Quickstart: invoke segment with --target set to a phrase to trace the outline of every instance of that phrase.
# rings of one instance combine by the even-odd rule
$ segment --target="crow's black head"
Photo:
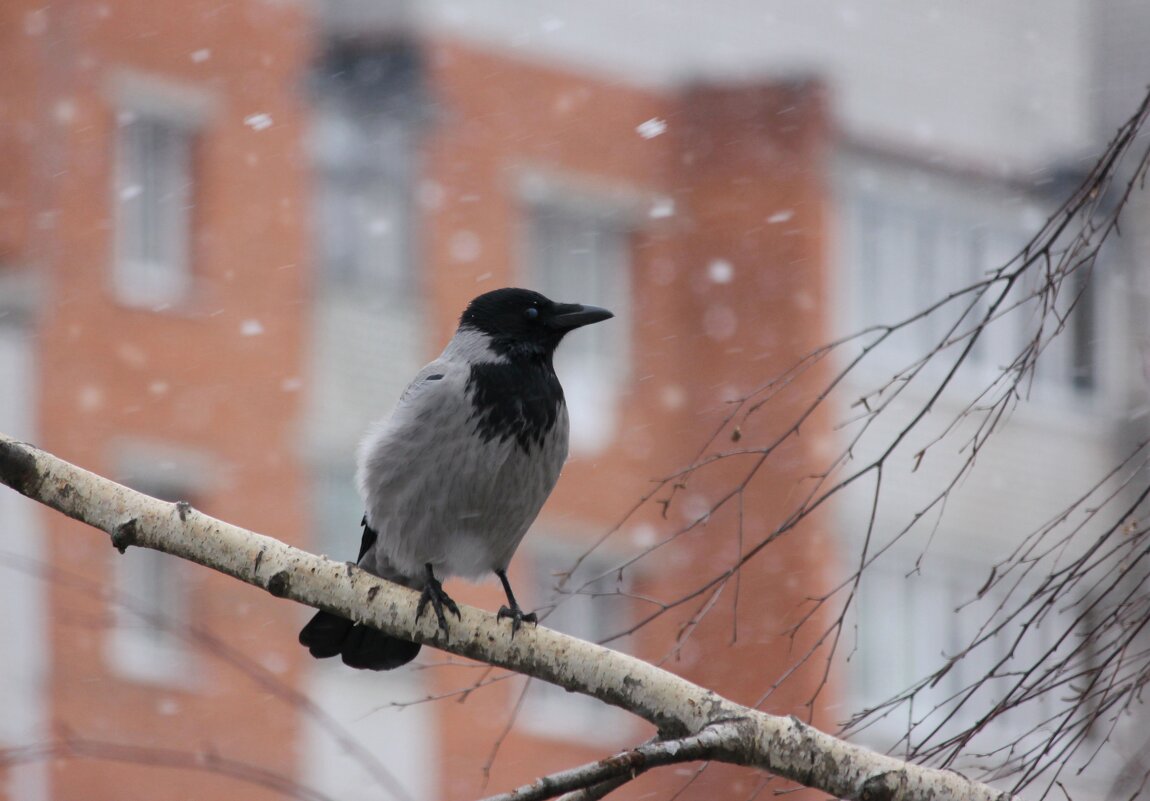
[[[534,350],[549,353],[555,349],[565,334],[576,328],[611,318],[614,314],[603,308],[578,304],[556,303],[536,291],[516,288],[504,288],[483,294],[471,301],[460,320],[460,328],[469,327],[491,337],[493,348],[499,352],[508,352],[520,349]]]

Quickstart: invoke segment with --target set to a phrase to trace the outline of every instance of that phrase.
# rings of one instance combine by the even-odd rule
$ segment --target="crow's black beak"
[[[556,304],[550,322],[551,326],[563,330],[570,330],[590,324],[610,319],[614,316],[612,312],[604,308],[589,305],[571,304]]]

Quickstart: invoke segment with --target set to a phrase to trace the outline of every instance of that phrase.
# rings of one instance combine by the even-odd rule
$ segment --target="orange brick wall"
[[[33,140],[4,139],[4,190],[19,198],[0,229],[4,257],[36,270],[43,290],[38,346],[41,445],[92,470],[114,475],[113,450],[126,437],[191,449],[209,456],[214,489],[195,500],[208,513],[294,541],[302,541],[308,517],[306,489],[294,445],[309,282],[308,185],[301,144],[307,114],[299,88],[309,55],[309,21],[295,4],[189,2],[179,7],[137,0],[100,4],[6,4],[5,46],[4,115],[35,131]],[[297,712],[217,655],[199,650],[194,688],[159,688],[119,678],[107,665],[105,645],[113,610],[96,591],[53,580],[50,595],[50,725],[82,738],[195,752],[206,750],[292,775]],[[206,91],[217,106],[199,136],[195,154],[194,295],[186,305],[157,314],[119,306],[110,289],[112,175],[116,113],[106,89],[114,70],[128,69]],[[234,581],[192,568],[190,618],[232,647],[254,655],[289,687],[303,657],[295,643],[296,610]],[[50,783],[55,798],[276,798],[280,795],[198,772],[84,759],[61,759],[51,763]],[[107,586],[117,556],[104,536],[55,514],[45,513],[53,566]],[[254,112],[271,115],[273,126],[257,132],[243,121]],[[259,320],[263,334],[241,336],[244,320]],[[42,20],[45,29],[33,36],[24,33],[29,20]]]

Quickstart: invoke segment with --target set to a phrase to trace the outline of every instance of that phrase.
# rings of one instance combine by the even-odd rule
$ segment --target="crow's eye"
[[[533,306],[527,308],[524,313],[527,320],[532,321],[536,320],[539,315],[539,309]]]

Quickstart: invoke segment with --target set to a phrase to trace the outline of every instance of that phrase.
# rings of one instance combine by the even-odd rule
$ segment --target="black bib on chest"
[[[519,447],[528,453],[532,444],[540,448],[554,427],[564,400],[561,386],[549,359],[541,357],[526,359],[522,358],[503,363],[478,363],[471,365],[467,390],[472,402],[476,431],[485,442],[514,438]]]

